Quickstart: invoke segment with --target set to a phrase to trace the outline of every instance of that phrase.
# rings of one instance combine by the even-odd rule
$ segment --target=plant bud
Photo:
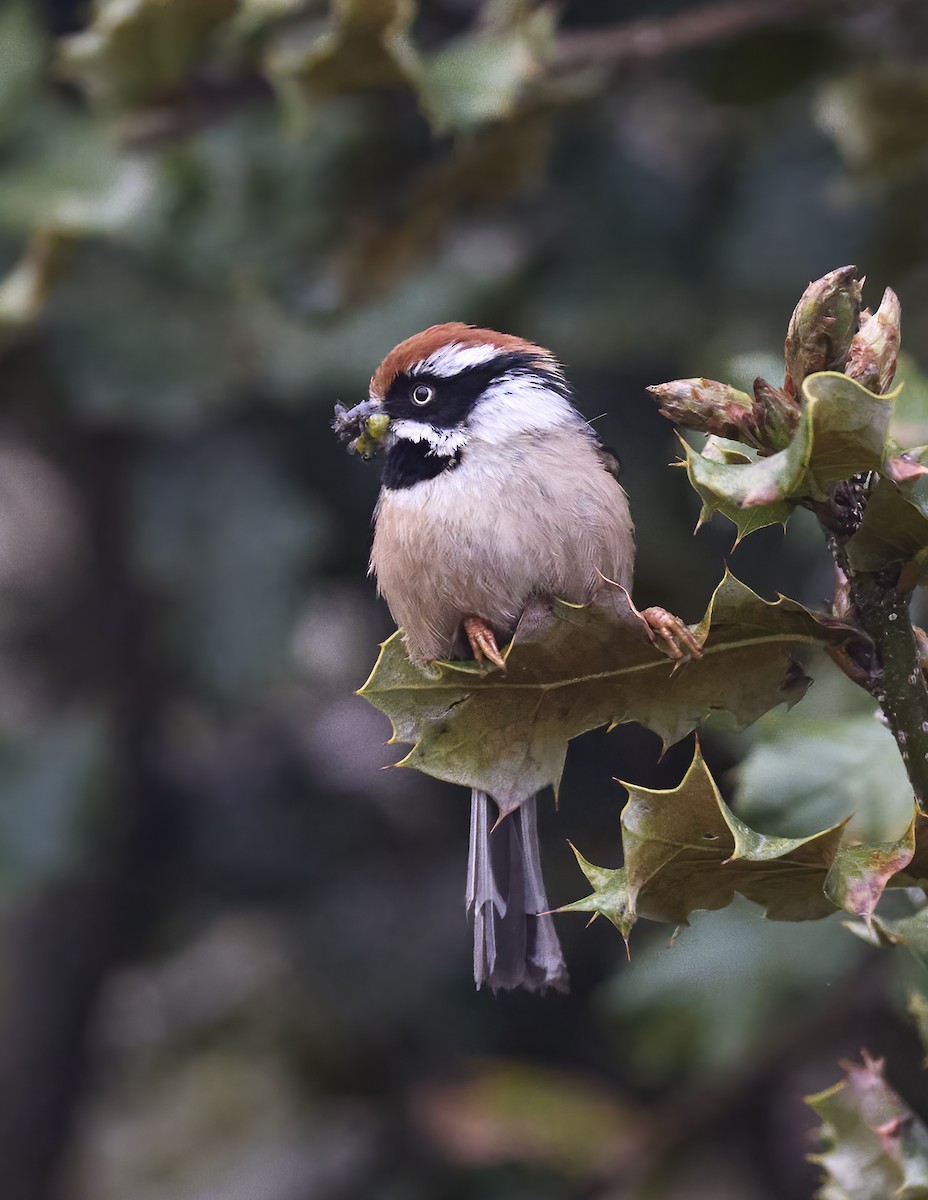
[[[774,451],[781,450],[788,445],[798,425],[800,414],[800,405],[784,391],[775,387],[759,376],[754,382],[753,387],[755,399],[755,414],[759,432],[765,448]]]
[[[845,371],[847,375],[875,394],[884,394],[890,389],[895,374],[901,338],[901,304],[892,289],[886,288],[880,305],[875,313],[866,315],[850,344]]]
[[[787,396],[799,398],[803,380],[809,375],[822,370],[843,370],[853,338],[859,329],[862,284],[856,277],[856,266],[845,266],[829,273],[807,287],[794,311],[789,324],[785,346],[786,377],[784,386]]]
[[[679,426],[738,441],[760,448],[754,402],[750,396],[726,384],[703,378],[690,378],[649,387],[648,391],[657,400],[661,414]]]

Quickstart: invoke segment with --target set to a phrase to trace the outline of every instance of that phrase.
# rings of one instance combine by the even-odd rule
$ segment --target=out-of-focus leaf
[[[849,826],[856,836],[868,841],[888,840],[898,831],[912,810],[913,792],[897,745],[890,731],[869,713],[859,715],[851,713],[833,719],[809,718],[806,704],[795,714],[773,714],[760,720],[759,737],[735,771],[735,810],[753,824],[788,821],[806,829],[854,813]],[[809,701],[817,697],[818,683]]]
[[[108,133],[86,118],[51,111],[41,128],[42,136],[35,138],[6,171],[0,194],[0,224],[29,233],[38,228],[65,234],[123,235],[144,222],[152,210],[158,191],[158,177],[155,165],[139,156],[120,153]]]
[[[550,114],[537,110],[521,113],[483,130],[479,137],[458,139],[448,156],[441,158],[417,178],[401,221],[393,213],[370,228],[366,236],[356,240],[345,269],[347,295],[368,299],[395,284],[414,264],[433,254],[462,206],[478,206],[483,210],[494,210],[513,197],[532,191],[543,177],[551,138]],[[509,241],[507,258],[498,263],[499,278],[504,278],[507,270],[514,273],[520,264],[522,248],[515,237]]]
[[[54,233],[40,233],[35,236],[22,257],[12,271],[0,280],[0,336],[27,327],[36,320],[54,282],[67,240]]]
[[[737,895],[730,907],[711,913],[693,912],[690,925],[671,940],[664,935],[642,940],[636,947],[629,967],[622,959],[604,993],[605,1007],[615,1016],[615,1031],[639,1078],[679,1082],[682,1074],[704,1088],[721,1074],[739,1077],[759,1044],[768,1045],[774,1029],[783,1035],[792,1021],[802,1025],[831,1002],[833,988],[866,952],[855,938],[840,936],[833,921],[793,924],[767,921],[759,908]],[[696,1187],[694,1197],[704,1194]]]
[[[703,657],[676,668],[650,641],[623,588],[614,590],[613,603],[578,607],[555,600],[550,618],[522,620],[508,651],[508,673],[482,676],[475,662],[436,663],[424,668],[409,661],[399,632],[384,644],[374,670],[360,693],[392,720],[395,741],[414,744],[402,763],[443,779],[488,791],[505,813],[547,785],[558,787],[569,739],[598,726],[636,721],[656,731],[668,746],[694,728],[710,710],[727,710],[740,725],[749,724],[774,705],[800,699],[808,683],[792,657],[799,644],[837,644],[848,638],[849,628],[785,598],[768,604],[727,573],[694,633],[703,646]]]
[[[899,357],[896,378],[904,383],[898,393],[890,430],[893,441],[901,447],[906,448],[928,443],[928,377],[921,366],[912,356],[902,353]]]
[[[248,28],[253,28],[265,22],[278,20],[282,18],[291,18],[301,13],[322,7],[326,0],[239,0],[240,18]]]
[[[864,1051],[861,1064],[844,1063],[845,1079],[830,1089],[806,1099],[822,1122],[820,1136],[824,1144],[822,1152],[810,1157],[823,1168],[824,1175],[817,1198],[824,1200],[928,1200],[928,1130],[889,1086],[883,1075],[883,1060],[872,1060]]]
[[[405,86],[410,84],[418,67],[418,57],[408,34],[416,8],[413,0],[332,0],[330,16],[324,24],[311,20],[282,30],[269,48],[265,60],[265,69],[273,86],[286,89],[303,88],[312,97],[337,94],[376,87]]]
[[[804,400],[799,425],[789,447],[777,453],[745,464],[715,462],[686,445],[687,471],[692,485],[703,501],[701,521],[719,510],[737,524],[740,536],[763,526],[783,522],[785,516],[803,497],[824,501],[832,485],[862,471],[881,468],[894,398],[877,396],[838,372],[824,372],[807,377],[803,385]]]
[[[907,1011],[916,1026],[923,1049],[927,1053],[922,1065],[928,1067],[928,996],[923,992],[914,990],[909,993],[907,1005]]]
[[[872,920],[872,927],[870,940],[879,945],[905,946],[920,964],[928,970],[928,909],[922,909],[905,917],[892,918],[876,916]],[[861,931],[863,927],[858,927],[855,932]]]
[[[9,2],[0,8],[0,135],[18,117],[21,106],[35,86],[43,61],[43,50],[34,14],[29,5],[21,1]]]
[[[463,1081],[426,1085],[413,1098],[413,1110],[416,1121],[451,1160],[471,1167],[513,1163],[529,1164],[588,1179],[614,1172],[633,1150],[643,1132],[640,1120],[627,1111],[602,1084],[568,1071],[521,1062],[488,1061],[474,1064]]]
[[[822,88],[816,106],[818,122],[834,140],[849,166],[858,171],[878,177],[884,183],[907,173],[917,166],[928,142],[928,70],[918,61],[907,62],[898,57],[869,63],[866,67],[831,81]]]
[[[59,70],[79,83],[96,100],[109,105],[132,107],[163,98],[165,94],[183,85],[190,70],[204,54],[215,30],[237,12],[237,0],[95,0],[91,22],[85,30],[60,41]]]
[[[536,75],[553,38],[554,25],[553,10],[542,8],[504,31],[476,35],[449,46],[423,62],[417,76],[421,104],[436,131],[463,131],[511,115],[527,85]]]

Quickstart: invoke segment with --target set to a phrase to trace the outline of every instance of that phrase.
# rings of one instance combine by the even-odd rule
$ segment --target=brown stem
[[[708,4],[694,11],[685,11],[666,18],[649,18],[627,22],[611,27],[562,32],[557,38],[552,65],[555,70],[566,71],[587,67],[617,67],[627,63],[648,61],[700,46],[721,42],[772,25],[803,23],[873,5],[856,0],[753,0],[753,2]]]

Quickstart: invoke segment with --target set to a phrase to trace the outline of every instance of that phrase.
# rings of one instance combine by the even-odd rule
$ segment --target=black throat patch
[[[433,478],[446,471],[452,470],[460,464],[462,457],[462,448],[457,449],[449,455],[440,455],[433,453],[429,442],[399,438],[385,454],[382,478],[383,486],[389,490],[401,490]]]

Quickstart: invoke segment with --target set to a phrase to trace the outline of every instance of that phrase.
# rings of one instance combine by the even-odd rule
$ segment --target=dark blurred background
[[[0,4],[0,1197],[9,1200],[801,1200],[815,1192],[813,1119],[800,1098],[837,1080],[839,1058],[885,1053],[893,1083],[925,1112],[920,1049],[903,1013],[909,962],[856,940],[836,918],[799,927],[765,922],[747,901],[699,918],[670,946],[670,928],[639,925],[630,961],[607,923],[559,918],[574,990],[554,998],[474,993],[463,894],[469,802],[463,791],[396,770],[386,721],[356,695],[391,624],[365,573],[378,470],[346,455],[328,430],[333,404],[361,399],[372,369],[393,343],[433,322],[455,319],[496,326],[550,346],[566,364],[585,412],[620,455],[640,541],[636,599],[698,620],[726,561],[751,587],[820,605],[831,592],[828,560],[811,521],[759,533],[732,553],[733,528],[719,519],[692,538],[699,506],[679,470],[675,437],[642,389],[680,375],[780,382],[784,323],[807,281],[848,261],[866,270],[871,304],[890,283],[902,298],[909,396],[925,395],[916,360],[928,361],[928,12],[922,0],[566,1],[557,7],[493,0],[287,0],[6,0]],[[827,664],[810,664],[817,685],[803,705],[744,734],[709,727],[705,752],[742,814],[779,833],[808,832],[853,810],[862,832],[898,834],[908,795],[889,737]],[[595,863],[618,866],[619,777],[674,787],[692,754],[688,742],[663,757],[653,734],[626,726],[573,745],[559,813],[545,805],[542,837],[552,904],[585,894],[566,837]]]

